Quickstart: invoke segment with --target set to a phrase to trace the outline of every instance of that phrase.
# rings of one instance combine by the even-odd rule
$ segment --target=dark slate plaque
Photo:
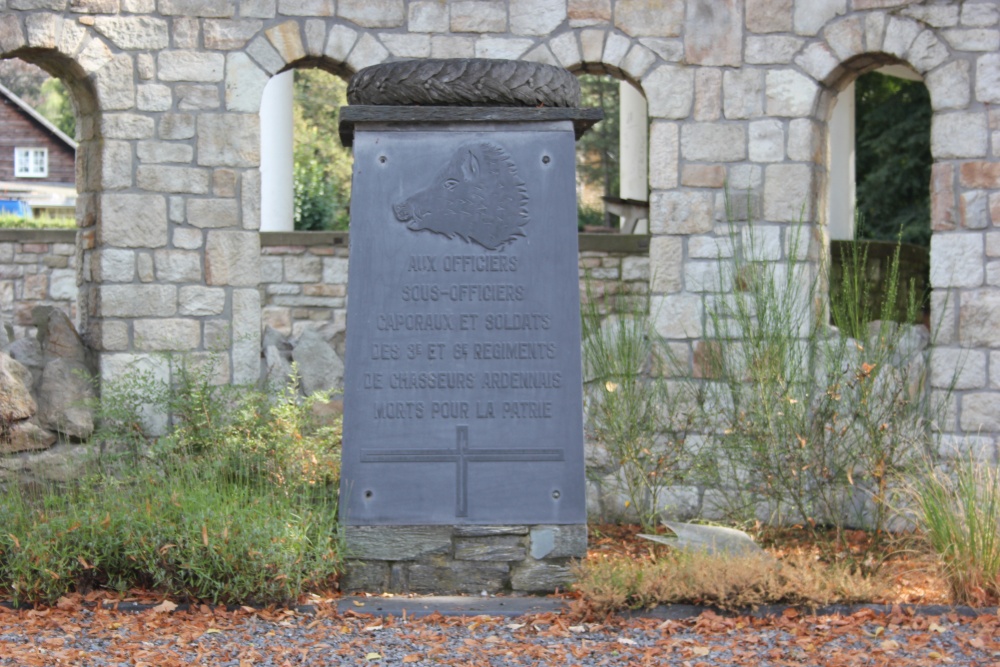
[[[346,524],[371,525],[585,523],[585,511],[573,124],[561,123],[463,124],[428,126],[357,125],[354,149],[341,515]]]

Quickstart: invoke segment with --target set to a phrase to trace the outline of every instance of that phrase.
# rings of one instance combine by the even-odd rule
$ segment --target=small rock
[[[302,391],[307,395],[320,391],[341,388],[343,383],[344,364],[331,346],[319,333],[312,329],[306,329],[300,336],[292,352],[292,358],[298,365]]]
[[[29,420],[12,423],[8,431],[6,439],[0,438],[0,453],[4,454],[47,449],[53,445],[57,439],[56,435],[46,430]]]
[[[46,362],[59,358],[71,359],[89,366],[90,353],[84,342],[67,316],[61,310],[51,307],[41,306],[33,309],[32,315],[37,327],[37,337],[43,353],[43,358]]]
[[[0,353],[0,423],[15,422],[26,419],[34,415],[37,410],[37,405],[29,390],[30,384],[26,384],[25,379],[30,380],[30,372],[21,364],[7,355]]]
[[[95,394],[88,370],[81,362],[70,359],[56,359],[47,364],[43,372],[38,391],[39,413],[39,421],[43,426],[73,438],[83,440],[90,436],[94,429],[94,421],[91,407]]]

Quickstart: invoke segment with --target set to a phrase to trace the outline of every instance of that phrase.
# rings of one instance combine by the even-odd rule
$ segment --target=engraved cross
[[[564,452],[560,449],[496,448],[488,449],[473,449],[469,447],[468,425],[458,425],[456,429],[456,446],[452,449],[391,449],[362,453],[361,463],[426,463],[439,462],[456,464],[456,517],[468,517],[468,464],[487,462],[547,462],[564,460]]]

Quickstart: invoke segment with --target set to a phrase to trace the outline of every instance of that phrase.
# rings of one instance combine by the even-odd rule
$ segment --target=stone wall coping
[[[462,122],[545,122],[567,120],[572,120],[577,140],[585,131],[603,118],[603,111],[598,108],[568,108],[546,107],[531,108],[515,107],[438,107],[349,105],[340,109],[339,132],[343,146],[352,147],[355,124],[360,123],[383,123],[438,124]]]
[[[293,246],[328,246],[347,247],[349,243],[349,232],[313,231],[297,231],[283,232],[264,232],[260,234],[262,247]],[[581,233],[579,237],[579,251],[600,251],[612,253],[635,254],[645,254],[649,251],[650,236],[644,235]]]
[[[45,243],[67,243],[71,244],[75,243],[77,229],[0,229],[0,242]]]

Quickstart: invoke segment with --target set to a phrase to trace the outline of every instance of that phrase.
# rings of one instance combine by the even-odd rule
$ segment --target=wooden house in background
[[[0,200],[19,200],[29,203],[35,217],[73,216],[76,202],[75,163],[76,142],[4,86],[0,85]]]

